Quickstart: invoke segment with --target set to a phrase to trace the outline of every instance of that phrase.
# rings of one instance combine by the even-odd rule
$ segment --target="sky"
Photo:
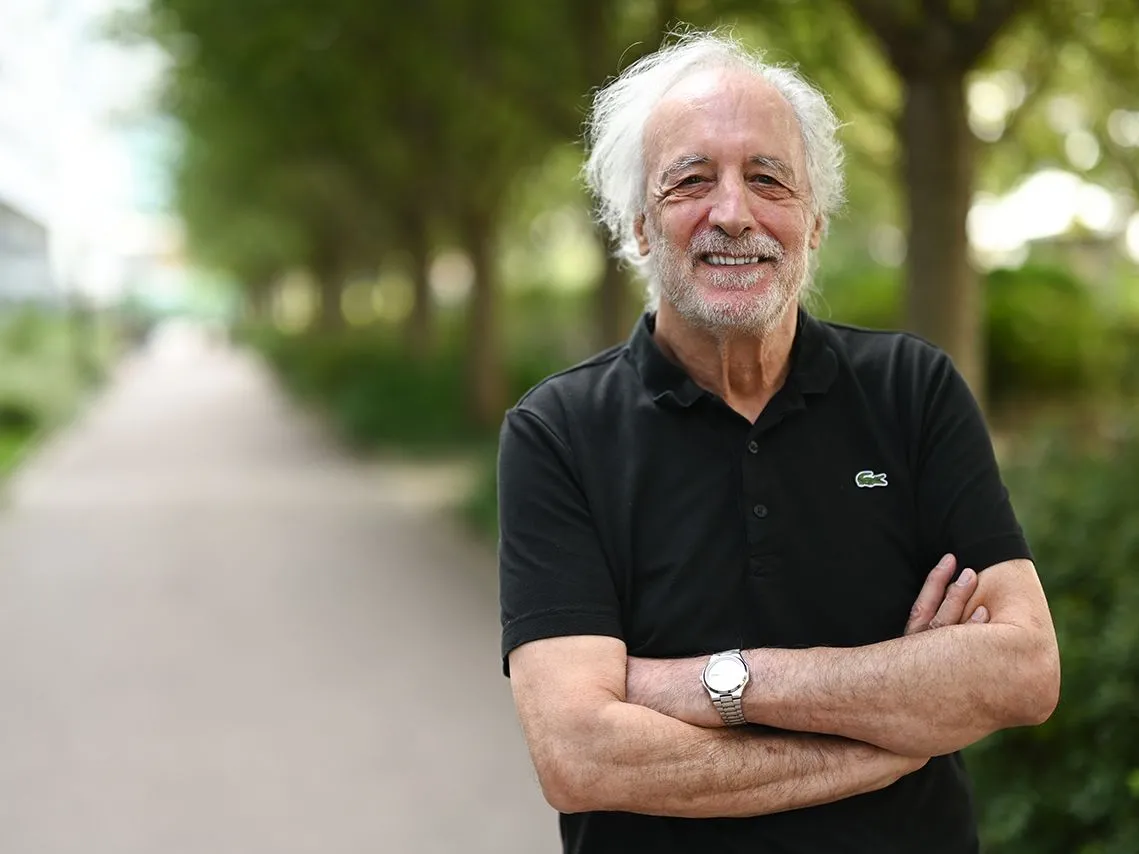
[[[151,107],[162,65],[161,53],[150,47],[129,47],[111,42],[100,32],[109,14],[129,0],[3,0],[0,4],[0,198],[46,225],[51,233],[54,269],[61,284],[97,295],[111,293],[119,286],[128,257],[151,252],[169,252],[176,238],[164,213],[168,202],[161,154],[167,131]]]

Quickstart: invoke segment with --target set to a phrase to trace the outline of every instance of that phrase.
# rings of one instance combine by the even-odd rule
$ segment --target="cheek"
[[[707,215],[706,206],[690,202],[682,202],[666,206],[661,212],[659,223],[660,232],[661,236],[673,244],[682,247],[688,244]]]
[[[770,233],[783,245],[788,248],[795,248],[808,246],[810,242],[814,224],[813,217],[808,217],[804,211],[797,208],[781,208],[776,211],[767,211],[765,217],[759,220]]]

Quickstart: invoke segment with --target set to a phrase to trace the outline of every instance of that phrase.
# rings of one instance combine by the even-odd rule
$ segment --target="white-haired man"
[[[500,446],[500,576],[504,664],[543,791],[559,813],[566,852],[874,852],[976,852],[978,845],[969,784],[957,751],[1000,728],[1040,723],[1052,713],[1059,692],[1059,660],[1049,611],[1025,541],[1008,502],[979,409],[946,355],[913,336],[853,329],[813,319],[799,304],[813,257],[842,188],[835,119],[824,98],[789,70],[769,67],[728,39],[694,34],[645,59],[596,96],[587,171],[605,221],[650,282],[650,306],[628,342],[538,384],[506,415]]]

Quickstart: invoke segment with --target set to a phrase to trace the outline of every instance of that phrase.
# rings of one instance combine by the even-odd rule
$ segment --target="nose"
[[[748,189],[741,178],[733,178],[720,181],[715,190],[709,217],[709,224],[718,228],[730,237],[737,238],[755,228],[757,224],[749,204]]]

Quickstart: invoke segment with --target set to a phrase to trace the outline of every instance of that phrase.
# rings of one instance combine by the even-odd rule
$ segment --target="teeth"
[[[738,265],[759,263],[760,260],[758,256],[746,257],[747,258],[719,255],[709,255],[705,257],[709,264],[718,265]]]

